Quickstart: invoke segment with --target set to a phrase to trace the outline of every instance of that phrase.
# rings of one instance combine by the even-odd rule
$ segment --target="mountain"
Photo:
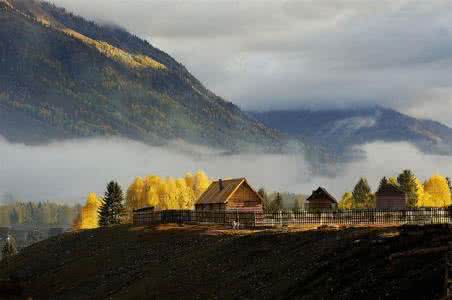
[[[452,129],[438,122],[414,118],[391,109],[380,107],[345,110],[298,110],[255,112],[248,113],[267,126],[276,129],[293,137],[301,137],[307,142],[321,145],[340,155],[344,155],[354,146],[378,141],[391,142],[409,142],[425,153],[452,155]]]
[[[206,88],[181,64],[159,49],[118,27],[97,24],[70,13],[49,3],[30,0],[0,0],[0,134],[13,142],[41,143],[59,139],[100,136],[121,136],[157,145],[170,140],[181,139],[191,143],[213,145],[230,149],[243,148],[252,145],[272,147],[281,143],[282,135],[254,120],[233,104],[217,96]]]

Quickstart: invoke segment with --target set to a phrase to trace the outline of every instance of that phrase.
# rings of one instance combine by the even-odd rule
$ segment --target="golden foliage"
[[[396,176],[391,176],[393,177],[390,177],[388,181],[389,181],[389,183],[395,186],[398,186],[399,184]]]
[[[103,41],[98,41],[90,38],[71,29],[67,28],[60,29],[60,30],[73,38],[77,39],[88,45],[95,47],[101,53],[106,56],[124,64],[130,67],[139,68],[166,69],[166,66],[151,58],[147,56],[143,55],[132,54]]]
[[[424,193],[425,193],[423,201],[422,206],[433,207],[443,207],[451,205],[451,192],[449,188],[447,180],[444,176],[438,175],[433,175],[424,185]]]
[[[74,229],[92,229],[98,227],[98,209],[100,208],[102,201],[95,193],[89,193],[86,202],[85,206],[82,207],[80,214],[77,218],[74,223]]]
[[[424,188],[424,186],[421,181],[417,178],[415,178],[416,186],[416,195],[417,201],[416,206],[419,207],[426,207],[429,202],[429,194],[425,193]]]
[[[350,209],[354,208],[354,205],[353,196],[351,192],[347,192],[343,195],[342,199],[339,203],[339,208],[342,209]]]
[[[130,216],[132,210],[148,206],[152,206],[161,209],[192,209],[198,197],[207,189],[211,182],[207,175],[203,171],[198,171],[193,175],[189,173],[184,177],[176,179],[172,177],[163,178],[154,175],[150,175],[143,178],[137,177],[127,190],[126,203],[126,207]]]

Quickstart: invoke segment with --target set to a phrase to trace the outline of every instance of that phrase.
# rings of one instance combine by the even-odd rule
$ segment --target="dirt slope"
[[[257,298],[262,299],[358,299],[399,299],[403,298],[420,299],[436,299],[442,294],[443,262],[440,254],[400,260],[391,264],[387,259],[390,254],[397,252],[429,245],[429,239],[420,235],[404,238],[399,237],[397,228],[352,229],[313,231],[273,231],[233,233],[210,228],[189,226],[179,227],[136,228],[128,226],[72,233],[42,242],[26,249],[8,266],[0,263],[0,278],[11,277],[25,282],[25,296],[32,296],[36,299],[165,299]]]

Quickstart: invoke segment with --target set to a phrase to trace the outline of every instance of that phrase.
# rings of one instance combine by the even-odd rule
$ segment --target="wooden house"
[[[317,190],[313,191],[313,192],[306,200],[306,204],[308,209],[329,209],[336,208],[338,204],[337,200],[325,189],[323,187],[319,187]]]
[[[396,186],[392,184],[388,183],[383,183],[379,188],[375,195],[376,197],[376,209],[405,209],[407,206],[407,201],[408,201],[406,193],[401,190]]]
[[[200,196],[195,205],[196,211],[224,211],[228,210],[247,211],[252,211],[263,212],[263,199],[250,185],[245,178],[236,179],[224,180],[220,179],[212,183],[202,195]]]

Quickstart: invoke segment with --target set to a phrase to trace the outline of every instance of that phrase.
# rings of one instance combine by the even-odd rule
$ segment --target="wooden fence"
[[[393,224],[447,224],[452,223],[452,211],[448,208],[421,208],[419,209],[407,209],[403,210],[391,209],[364,209],[342,210],[333,210],[315,211],[303,210],[291,212],[284,212],[268,213],[264,214],[263,221],[264,225],[284,225],[311,224],[352,225]]]
[[[262,222],[263,215],[262,212],[248,211],[247,212],[231,210],[223,211],[203,211],[181,210],[166,210],[161,212],[161,223],[185,223],[208,224],[212,224],[231,225],[234,221],[245,227],[251,227]]]
[[[134,224],[139,225],[174,223],[217,224],[232,226],[232,222],[239,223],[241,227],[270,226],[305,225],[369,225],[378,224],[382,225],[423,224],[452,224],[452,212],[451,208],[420,208],[403,210],[389,209],[364,209],[342,210],[324,210],[318,211],[310,210],[282,211],[270,213],[265,213],[257,211],[250,211],[244,212],[232,210],[222,211],[169,210],[160,211],[138,212],[134,217]]]

